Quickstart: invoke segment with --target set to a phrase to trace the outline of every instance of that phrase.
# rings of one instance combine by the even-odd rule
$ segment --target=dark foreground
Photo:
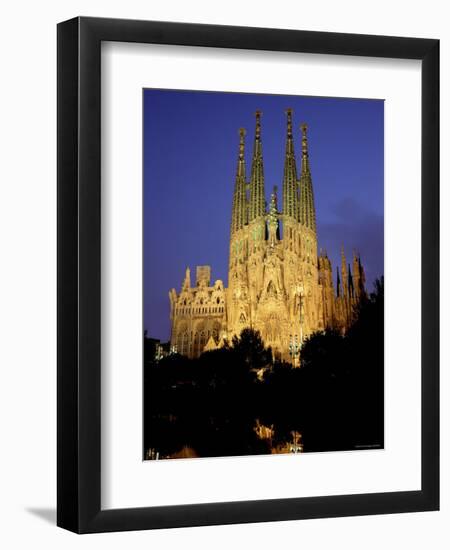
[[[271,350],[265,349],[258,333],[246,328],[228,347],[205,353],[193,361],[174,353],[156,362],[149,340],[144,340],[144,459],[230,456],[298,452],[311,452],[382,448],[384,444],[384,307],[383,280],[376,283],[374,292],[358,307],[354,324],[345,336],[333,330],[315,334],[303,344],[300,369],[285,363],[272,362]]]

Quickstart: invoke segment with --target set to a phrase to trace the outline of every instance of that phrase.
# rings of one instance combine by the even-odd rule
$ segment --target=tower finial
[[[184,281],[183,282],[183,289],[189,289],[191,285],[190,273],[190,269],[188,265],[186,268]]]
[[[239,159],[242,160],[243,160],[244,156],[245,140],[246,131],[245,128],[240,128],[239,131],[240,140],[239,145]]]
[[[308,147],[307,132],[308,127],[306,123],[304,121],[300,126],[300,127],[302,134],[302,172],[304,171],[305,172],[309,171]]]
[[[307,131],[308,127],[306,123],[304,121],[300,126],[300,127],[302,134],[302,156],[308,156],[308,150],[307,135]]]
[[[240,176],[244,175],[244,162],[245,144],[245,140],[246,132],[245,128],[239,128],[239,149],[238,170],[238,176]]]
[[[292,138],[292,119],[293,109],[291,108],[287,108],[285,111],[285,112],[287,116],[287,134],[288,138]]]
[[[262,111],[258,110],[256,110],[255,113],[256,122],[255,137],[257,139],[259,139],[261,135],[261,115],[263,114]]]
[[[278,189],[276,185],[274,185],[272,190],[270,203],[269,210],[269,220],[273,220],[278,218],[277,203],[277,191]]]
[[[273,249],[276,242],[279,238],[278,230],[279,228],[278,220],[277,199],[277,187],[278,186],[274,185],[271,195],[269,210],[268,219],[268,238],[271,249]]]

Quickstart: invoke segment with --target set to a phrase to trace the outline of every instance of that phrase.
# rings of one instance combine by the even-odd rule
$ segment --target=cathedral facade
[[[301,137],[300,161],[298,167],[294,144],[292,109],[287,109],[286,141],[282,191],[282,209],[277,206],[277,187],[273,188],[269,205],[266,205],[261,128],[261,112],[257,111],[250,176],[248,180],[244,158],[246,132],[242,127],[239,131],[239,147],[232,208],[229,254],[228,287],[220,280],[211,282],[211,270],[209,266],[197,266],[195,282],[192,286],[190,271],[187,267],[180,293],[170,290],[171,348],[188,357],[196,357],[205,351],[217,348],[247,327],[259,330],[266,346],[271,347],[275,358],[298,364],[302,343],[313,333],[329,327],[344,331],[351,324],[354,307],[365,292],[365,278],[359,255],[353,252],[352,265],[347,264],[343,247],[341,251],[341,270],[337,269],[335,287],[331,262],[325,251],[318,252],[313,185],[310,167],[306,124],[300,125]]]

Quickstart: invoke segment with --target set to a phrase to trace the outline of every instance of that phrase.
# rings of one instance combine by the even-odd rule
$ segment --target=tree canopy
[[[247,328],[221,349],[205,352],[196,360],[173,354],[156,361],[150,354],[153,346],[144,340],[144,451],[156,450],[162,458],[177,454],[197,456],[224,456],[268,453],[292,440],[294,434],[301,434],[304,451],[325,451],[384,447],[384,283],[382,278],[376,282],[373,293],[363,298],[354,313],[355,320],[346,334],[330,329],[313,334],[304,343],[301,350],[301,368],[294,368],[290,363],[274,362],[270,348],[266,348],[259,332]],[[257,428],[262,426],[271,437],[259,437]]]

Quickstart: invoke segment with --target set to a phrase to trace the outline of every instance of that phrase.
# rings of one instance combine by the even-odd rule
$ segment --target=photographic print
[[[338,451],[362,451],[384,448],[384,101],[380,99],[315,97],[152,89],[143,89],[143,329],[143,459],[152,460]]]

